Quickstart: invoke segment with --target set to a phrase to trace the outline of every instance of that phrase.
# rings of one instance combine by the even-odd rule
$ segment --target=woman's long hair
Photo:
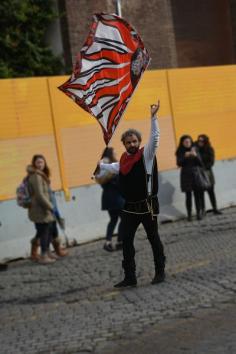
[[[117,162],[116,158],[114,156],[114,148],[112,147],[106,147],[103,152],[101,158],[101,159],[106,158],[108,159],[110,163]]]
[[[46,160],[44,156],[40,154],[37,154],[33,156],[32,161],[31,163],[34,168],[36,168],[36,160],[39,159],[43,159],[45,163],[45,166],[43,170],[44,174],[48,177],[46,178],[50,178],[51,172],[50,174],[50,170],[47,164]]]
[[[211,144],[210,140],[208,136],[204,134],[200,134],[198,137],[198,141],[200,137],[204,142],[204,146],[203,147],[207,148],[211,148]]]
[[[178,147],[176,151],[176,155],[180,152],[184,150],[185,150],[185,148],[183,144],[184,140],[186,139],[190,139],[191,141],[191,148],[193,145],[193,140],[191,136],[189,135],[182,135],[180,138]]]

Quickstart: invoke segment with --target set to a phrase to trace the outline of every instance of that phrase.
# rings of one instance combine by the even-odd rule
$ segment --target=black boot
[[[203,213],[199,212],[197,214],[197,220],[202,220],[203,218],[202,214]]]
[[[189,212],[187,220],[191,222],[192,220],[192,214],[190,213]]]
[[[132,278],[128,278],[125,276],[124,280],[123,280],[120,282],[114,285],[115,288],[119,288],[132,287],[136,287],[137,283],[137,281],[136,277]]]
[[[4,263],[0,263],[0,271],[6,271],[8,267],[8,265]]]
[[[213,209],[213,213],[216,215],[222,215],[223,214],[222,211],[221,211],[217,209]]]
[[[151,282],[152,285],[157,284],[164,282],[165,278],[165,271],[160,272],[156,271],[155,274],[155,275]]]
[[[166,258],[165,255],[161,262],[158,263],[160,264],[156,264],[155,269],[155,275],[151,282],[151,284],[158,284],[164,282],[165,278],[165,264]]]
[[[124,267],[125,279],[120,282],[114,285],[115,288],[135,287],[137,285],[137,281],[135,271],[135,264],[127,264],[126,266],[123,260],[122,265],[123,269]]]

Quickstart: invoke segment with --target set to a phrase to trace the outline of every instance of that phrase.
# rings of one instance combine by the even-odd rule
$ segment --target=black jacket
[[[203,165],[203,166],[208,174],[209,177],[212,185],[216,184],[215,183],[215,180],[214,175],[212,169],[213,166],[215,161],[215,154],[214,149],[210,146],[206,146],[208,147],[198,147],[199,152]]]
[[[177,165],[181,168],[180,177],[180,184],[182,192],[189,192],[199,188],[196,184],[196,170],[198,166],[202,166],[202,164],[200,156],[198,151],[196,147],[197,156],[195,157],[185,157],[185,153],[191,150],[183,147],[179,149],[178,149],[176,153]]]

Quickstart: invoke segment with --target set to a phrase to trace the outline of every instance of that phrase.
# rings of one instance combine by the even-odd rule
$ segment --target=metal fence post
[[[61,138],[60,134],[54,113],[52,102],[52,98],[50,89],[49,80],[50,79],[46,78],[47,82],[49,101],[50,108],[52,121],[56,148],[58,161],[60,174],[61,181],[63,192],[64,192],[65,200],[68,201],[70,200],[70,192],[68,186],[68,184],[65,171],[65,166],[63,154]]]

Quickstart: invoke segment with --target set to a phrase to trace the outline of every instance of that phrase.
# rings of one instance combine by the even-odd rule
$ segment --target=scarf
[[[143,154],[144,148],[140,148],[135,154],[129,154],[126,152],[123,153],[120,160],[120,171],[123,175],[127,175],[131,170],[136,162],[138,162],[141,158]]]

